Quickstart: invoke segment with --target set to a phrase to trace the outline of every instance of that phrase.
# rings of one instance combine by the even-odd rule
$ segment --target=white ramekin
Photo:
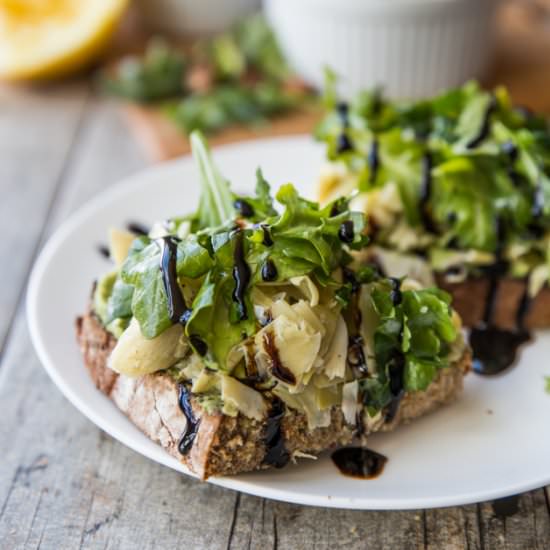
[[[322,87],[324,66],[330,66],[341,78],[341,92],[345,97],[363,89],[381,85],[391,97],[418,97],[432,94],[442,89],[460,84],[470,78],[481,76],[488,63],[492,51],[494,12],[499,0],[264,0],[265,11],[284,51],[293,66],[312,85]]]
[[[135,0],[143,15],[146,23],[156,30],[189,35],[211,34],[224,30],[241,17],[260,8],[261,0]]]

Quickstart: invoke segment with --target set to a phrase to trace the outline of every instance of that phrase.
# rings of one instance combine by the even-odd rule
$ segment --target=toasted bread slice
[[[521,309],[521,303],[524,298],[526,290],[526,282],[520,279],[504,278],[499,280],[492,318],[492,324],[502,329],[514,330],[518,328],[531,329],[540,329],[550,327],[550,290],[547,286],[540,290],[536,296],[523,305],[527,308],[522,322],[524,327],[518,327],[518,313]],[[449,283],[442,275],[436,278],[438,287],[452,294],[452,303],[453,307],[461,317],[464,326],[473,327],[479,324],[483,319],[490,285],[490,281],[488,277],[469,278],[463,282],[455,283]]]
[[[95,385],[115,403],[141,431],[175,457],[182,460],[189,469],[203,480],[211,476],[230,475],[264,468],[266,451],[264,436],[266,429],[266,422],[252,420],[241,415],[234,417],[217,414],[208,414],[191,398],[193,413],[199,421],[197,435],[189,453],[183,457],[178,450],[178,442],[186,427],[186,419],[178,405],[178,384],[167,375],[161,372],[134,378],[118,374],[107,367],[108,357],[116,342],[115,338],[107,332],[93,313],[89,312],[77,320],[77,337],[86,365]],[[464,376],[471,366],[470,352],[466,349],[461,359],[448,368],[442,369],[426,391],[406,394],[393,420],[389,423],[382,422],[365,430],[362,439],[368,431],[387,431],[433,410],[455,399],[462,389]],[[357,437],[357,428],[345,422],[342,410],[333,408],[330,426],[309,431],[305,415],[289,410],[280,425],[285,447],[291,457],[307,454],[317,454],[325,450],[352,443]]]

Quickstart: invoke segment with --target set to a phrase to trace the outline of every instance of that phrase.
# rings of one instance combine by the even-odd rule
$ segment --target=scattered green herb
[[[263,18],[257,14],[242,21],[230,31],[208,40],[198,42],[189,50],[171,48],[166,42],[156,39],[151,41],[143,57],[132,56],[122,60],[103,76],[104,89],[109,93],[135,101],[157,104],[168,117],[187,133],[197,130],[215,132],[233,124],[245,124],[256,125],[264,123],[272,116],[292,110],[304,105],[312,96],[310,91],[297,82],[288,67],[271,31]]]

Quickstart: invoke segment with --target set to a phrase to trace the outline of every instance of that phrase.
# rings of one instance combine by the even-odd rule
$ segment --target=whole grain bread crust
[[[465,326],[472,327],[483,321],[490,282],[488,277],[472,277],[460,283],[449,283],[444,276],[438,275],[436,279],[437,285],[451,294],[453,307],[460,315]],[[514,330],[518,328],[517,314],[526,291],[526,282],[520,279],[502,278],[498,284],[491,323],[500,328],[510,330]],[[550,291],[549,287],[545,287],[529,302],[523,322],[523,328],[530,329],[550,328]]]
[[[89,312],[77,320],[76,326],[77,338],[86,366],[95,385],[115,403],[141,431],[175,457],[182,460],[187,467],[203,480],[211,476],[230,475],[263,468],[266,449],[264,441],[265,423],[253,420],[240,415],[233,417],[217,414],[208,414],[192,400],[193,413],[200,423],[191,451],[183,458],[178,451],[178,442],[186,426],[186,420],[178,405],[178,386],[168,375],[161,372],[135,378],[119,375],[107,367],[107,360],[116,342],[115,338],[103,327],[93,313]],[[309,431],[306,416],[295,411],[288,411],[283,420],[281,427],[286,449],[293,456],[298,456],[302,453],[315,455],[325,450],[349,444],[356,439],[356,429],[345,422],[340,408],[333,408],[331,415],[331,424],[327,427]],[[425,392],[406,394],[392,422],[379,425],[379,429],[386,431],[427,413],[455,399],[462,389],[464,374],[470,369],[471,356],[467,350],[461,359],[448,368],[440,370],[436,379]]]

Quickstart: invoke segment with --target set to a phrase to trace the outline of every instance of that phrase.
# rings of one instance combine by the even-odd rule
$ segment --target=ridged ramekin
[[[350,95],[362,89],[380,86],[392,97],[418,97],[432,94],[442,89],[460,84],[470,78],[479,77],[485,69],[492,53],[494,15],[498,0],[263,0],[266,14],[275,31],[281,46],[293,66],[308,82],[320,88],[323,84],[323,68],[328,65],[340,76],[343,95]]]
[[[188,34],[192,35],[216,33],[224,30],[240,18],[258,9],[261,4],[261,0],[138,0],[137,3],[144,16],[145,21],[155,29],[162,31],[167,31],[179,34]]]

